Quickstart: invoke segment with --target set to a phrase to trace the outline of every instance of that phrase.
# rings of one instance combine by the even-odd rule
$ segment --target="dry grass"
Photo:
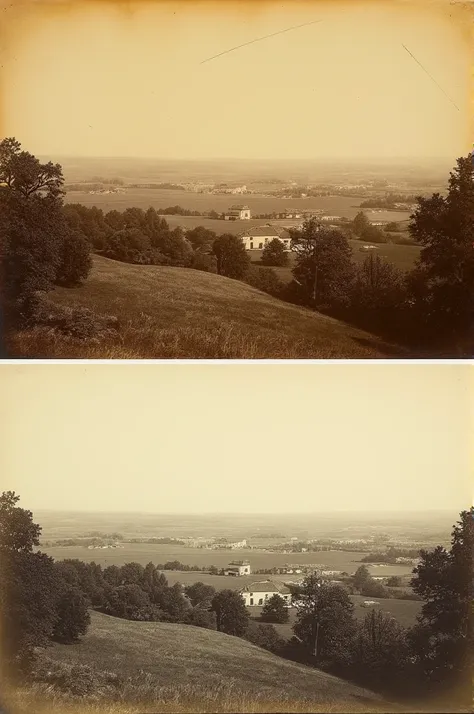
[[[81,699],[88,708],[75,710],[90,713],[98,711],[132,714],[136,712],[351,712],[386,712],[386,703],[373,693],[322,672],[284,660],[243,640],[220,633],[184,625],[131,622],[92,612],[92,622],[89,632],[81,643],[72,646],[55,645],[42,653],[39,668],[42,673],[42,681],[27,689],[20,689],[11,693],[12,712],[43,711],[32,702],[48,701],[47,712],[74,711],[74,703]],[[64,686],[57,686],[62,677],[72,684],[72,690],[66,694]]]
[[[58,288],[48,296],[57,305],[67,308],[86,308],[99,316],[116,316],[119,321],[118,329],[102,337],[82,339],[60,333],[51,327],[41,326],[7,336],[7,349],[11,357],[42,358],[178,359],[183,358],[206,359],[340,359],[364,359],[402,356],[399,349],[385,343],[369,334],[316,312],[284,303],[241,282],[202,272],[180,268],[129,265],[96,256],[92,273],[85,285],[75,289]]]

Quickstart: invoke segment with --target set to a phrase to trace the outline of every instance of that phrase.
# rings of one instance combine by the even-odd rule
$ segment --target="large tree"
[[[451,547],[448,551],[440,545],[432,551],[421,550],[419,564],[414,570],[412,588],[424,601],[418,622],[411,632],[411,643],[416,662],[429,687],[435,691],[441,688],[449,690],[451,696],[471,702],[472,692],[472,674],[474,638],[472,612],[472,605],[474,597],[474,509],[460,513],[460,521],[453,527]]]
[[[466,157],[458,159],[456,167],[450,175],[447,195],[434,194],[429,198],[417,198],[417,206],[410,223],[410,233],[415,240],[423,246],[417,266],[411,277],[411,284],[413,296],[428,327],[437,339],[443,338],[454,350],[471,354],[473,342],[474,296],[474,153]]]
[[[2,651],[5,664],[15,670],[27,666],[31,661],[35,647],[46,645],[51,637],[57,617],[57,602],[58,580],[51,558],[39,552],[33,552],[33,548],[38,545],[41,528],[33,522],[32,513],[18,506],[19,497],[13,492],[5,492],[0,497],[0,612],[2,619]]]
[[[292,272],[299,289],[302,298],[305,304],[317,306],[333,306],[344,304],[347,300],[354,271],[354,267],[351,259],[352,253],[350,246],[346,237],[340,232],[321,225],[314,218],[305,221],[301,230],[291,230],[292,248],[296,254],[296,261]]]
[[[37,292],[49,290],[58,279],[58,270],[60,279],[68,284],[74,283],[86,277],[91,265],[81,255],[89,249],[82,241],[79,252],[72,240],[76,235],[69,230],[62,204],[63,194],[63,179],[61,165],[49,162],[44,164],[28,152],[22,151],[20,143],[13,138],[8,138],[0,142],[0,247],[2,278],[2,289],[7,317],[13,322],[31,316]],[[71,259],[67,254],[71,251]]]
[[[408,644],[405,630],[393,617],[385,613],[373,610],[358,624],[352,647],[352,658],[351,667],[358,680],[369,686],[384,689],[388,687],[392,689],[399,688],[402,680],[402,676],[408,665]]]
[[[274,623],[284,623],[289,621],[289,614],[287,605],[283,597],[276,593],[267,600],[262,610],[261,619],[263,622]]]
[[[222,234],[213,242],[213,252],[217,259],[217,270],[218,274],[232,278],[239,279],[244,277],[250,265],[250,259],[244,245],[243,241],[237,236],[229,234]]]
[[[239,593],[233,590],[225,589],[216,593],[211,604],[211,608],[216,614],[216,618],[217,630],[231,635],[242,636],[246,629],[249,621],[249,615],[243,599]]]
[[[262,264],[270,266],[286,266],[289,261],[288,253],[283,242],[278,238],[274,238],[264,248],[261,259]]]
[[[330,584],[311,574],[304,579],[301,585],[293,588],[293,600],[296,604],[297,616],[293,631],[314,658],[317,663],[328,665],[340,665],[348,660],[350,653],[350,644],[354,634],[356,625],[353,615],[353,605],[347,592],[342,586]]]

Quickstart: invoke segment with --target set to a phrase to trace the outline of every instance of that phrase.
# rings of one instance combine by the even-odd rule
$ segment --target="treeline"
[[[384,208],[393,209],[396,203],[408,203],[412,204],[416,203],[419,197],[418,195],[408,195],[392,193],[391,192],[382,197],[372,198],[361,202],[360,207],[375,208]]]
[[[361,562],[390,563],[396,563],[396,558],[418,558],[420,553],[420,549],[403,549],[394,547],[390,547],[384,552],[379,552],[371,553],[361,558]]]

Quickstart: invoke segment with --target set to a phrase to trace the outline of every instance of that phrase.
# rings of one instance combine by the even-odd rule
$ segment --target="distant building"
[[[266,245],[274,239],[277,238],[282,242],[287,250],[290,250],[291,246],[291,239],[289,233],[283,229],[277,229],[270,225],[265,226],[259,226],[250,229],[241,234],[240,237],[242,239],[247,250],[260,250],[264,249]]]
[[[224,571],[225,576],[232,576],[236,577],[246,575],[250,575],[251,571],[250,564],[246,561],[232,561],[229,565]]]
[[[225,215],[225,220],[246,220],[250,219],[251,215],[250,208],[244,205],[236,205],[230,207],[230,208]]]
[[[339,216],[324,215],[320,217],[321,222],[322,221],[337,221],[341,220],[341,217]]]
[[[276,583],[272,581],[268,580],[266,581],[255,582],[244,587],[240,592],[240,593],[244,600],[246,606],[263,606],[268,599],[276,594],[281,596],[284,599],[288,606],[291,606],[291,594],[289,589],[285,585]]]

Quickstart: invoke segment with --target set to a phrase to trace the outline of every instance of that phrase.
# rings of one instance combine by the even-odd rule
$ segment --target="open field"
[[[289,711],[299,704],[306,705],[304,711],[318,711],[328,706],[337,706],[337,711],[345,711],[347,705],[353,711],[371,711],[372,705],[376,711],[381,699],[373,693],[317,670],[282,659],[241,639],[217,632],[191,626],[162,623],[131,622],[92,612],[92,621],[88,633],[78,645],[54,645],[45,651],[44,656],[63,665],[79,664],[114,672],[123,677],[138,675],[148,684],[148,693],[157,701],[173,701],[176,707],[187,695],[188,701],[214,697],[214,704],[220,707],[222,698],[227,699],[230,711]]]
[[[49,295],[52,301],[67,308],[84,307],[95,313],[118,317],[120,324],[119,331],[106,337],[106,342],[69,339],[39,328],[11,334],[5,342],[10,357],[61,358],[98,358],[117,357],[140,358],[266,358],[281,359],[378,358],[407,356],[406,352],[367,333],[319,313],[282,302],[239,281],[195,270],[171,267],[131,265],[95,256],[91,273],[84,285],[75,289],[57,288]]]
[[[235,559],[247,559],[253,570],[266,568],[281,567],[287,565],[320,564],[324,569],[345,571],[351,574],[359,567],[361,557],[366,554],[359,552],[328,551],[317,553],[296,553],[290,554],[266,552],[262,550],[222,550],[196,549],[178,545],[171,545],[132,543],[126,543],[123,548],[111,549],[90,549],[80,546],[41,548],[41,550],[56,559],[77,558],[87,562],[93,561],[102,565],[121,565],[128,562],[137,562],[144,565],[150,561],[156,564],[177,560],[186,565],[205,567],[213,565],[222,569]],[[216,587],[228,587],[221,582],[243,581],[243,578],[206,575],[198,572],[185,572],[168,571],[167,576],[172,582],[193,582],[204,577],[213,579],[212,584]],[[412,567],[405,565],[388,565],[383,567],[368,564],[370,572],[375,575],[405,575],[411,573]],[[252,575],[250,580],[263,579],[266,576]]]
[[[351,595],[351,599],[354,604],[354,614],[358,620],[363,620],[368,613],[373,609],[380,611],[393,617],[404,627],[411,627],[416,623],[416,619],[421,610],[422,603],[416,601],[392,599],[380,599],[364,597],[359,595]],[[297,611],[292,607],[289,611],[289,622],[284,624],[274,623],[273,625],[281,636],[286,639],[290,639],[293,635],[292,628],[296,620]],[[248,610],[252,619],[258,622],[262,611],[262,607],[249,607]],[[373,600],[380,604],[370,607],[362,607],[363,600]]]
[[[123,194],[93,194],[77,191],[69,191],[64,199],[69,203],[80,203],[86,206],[97,206],[105,212],[115,209],[121,211],[129,207],[134,207],[146,209],[150,207],[165,208],[178,205],[185,209],[203,212],[213,210],[219,213],[226,211],[232,204],[247,204],[253,213],[269,213],[283,211],[288,208],[301,210],[310,209],[322,209],[330,215],[338,215],[352,219],[360,210],[359,205],[362,199],[356,197],[336,196],[311,197],[294,199],[250,194],[246,195],[230,195],[199,193],[177,190],[134,188],[127,188]],[[373,214],[379,220],[401,221],[409,218],[410,213],[405,211],[388,212]],[[215,224],[224,225],[228,222],[214,221]]]

